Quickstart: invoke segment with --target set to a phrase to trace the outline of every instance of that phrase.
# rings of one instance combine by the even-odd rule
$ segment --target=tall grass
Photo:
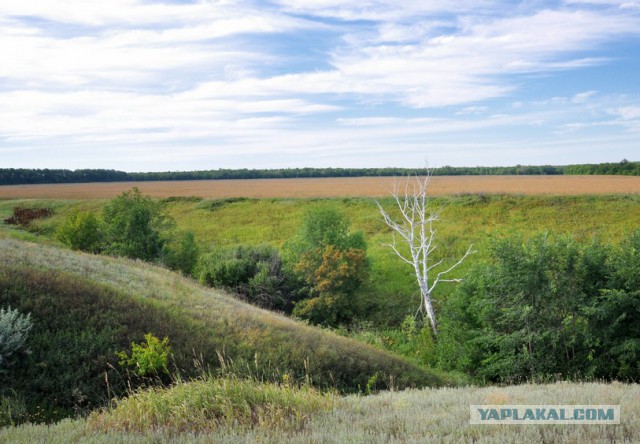
[[[308,386],[297,387],[289,384],[262,383],[229,376],[219,379],[210,375],[202,379],[189,382],[178,382],[170,388],[154,388],[140,391],[128,397],[115,401],[113,407],[90,415],[88,422],[92,429],[104,432],[124,431],[142,434],[150,430],[172,435],[183,433],[196,433],[211,432],[221,428],[245,429],[254,427],[265,428],[299,428],[314,415],[333,406],[336,398],[328,393],[322,393]]]

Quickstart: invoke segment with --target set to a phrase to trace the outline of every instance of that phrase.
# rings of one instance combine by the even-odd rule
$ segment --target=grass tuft
[[[314,414],[328,410],[333,406],[337,398],[333,394],[322,393],[308,386],[296,387],[286,384],[263,383],[229,376],[222,378],[209,376],[204,379],[187,382],[178,382],[170,388],[153,388],[139,391],[128,397],[115,401],[112,408],[91,414],[87,421],[94,430],[105,432],[121,431],[125,432],[144,433],[151,431],[158,431],[170,435],[182,433],[198,433],[209,432],[222,428],[281,428],[298,429]]]

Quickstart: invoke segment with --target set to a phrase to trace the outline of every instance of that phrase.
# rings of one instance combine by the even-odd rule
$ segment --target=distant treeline
[[[137,172],[130,173],[116,170],[92,169],[69,170],[63,169],[21,169],[5,168],[0,170],[0,185],[74,183],[142,181],[203,180],[238,179],[297,178],[391,176],[400,176],[410,174],[424,174],[428,169],[390,168],[298,168],[276,169],[223,169],[199,171]],[[457,167],[447,166],[431,169],[432,175],[560,175],[564,174],[589,175],[640,175],[640,162],[623,161],[616,163],[585,164],[558,166],[547,165],[541,166],[527,166],[519,165],[507,167]]]

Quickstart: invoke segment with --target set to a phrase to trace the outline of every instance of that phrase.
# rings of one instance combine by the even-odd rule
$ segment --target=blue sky
[[[151,171],[235,168],[424,166],[447,166],[593,163],[640,158],[640,0],[499,1],[495,0],[365,0],[354,2],[331,0],[278,0],[266,1],[20,0],[0,3],[0,167],[29,168],[111,168],[129,171]]]

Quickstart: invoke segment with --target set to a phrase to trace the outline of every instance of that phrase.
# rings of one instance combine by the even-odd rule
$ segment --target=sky
[[[269,0],[167,0],[24,0],[0,2],[0,168],[104,168],[128,171],[168,171],[231,168],[487,166],[593,163],[640,159],[640,0],[505,1],[501,0]]]

